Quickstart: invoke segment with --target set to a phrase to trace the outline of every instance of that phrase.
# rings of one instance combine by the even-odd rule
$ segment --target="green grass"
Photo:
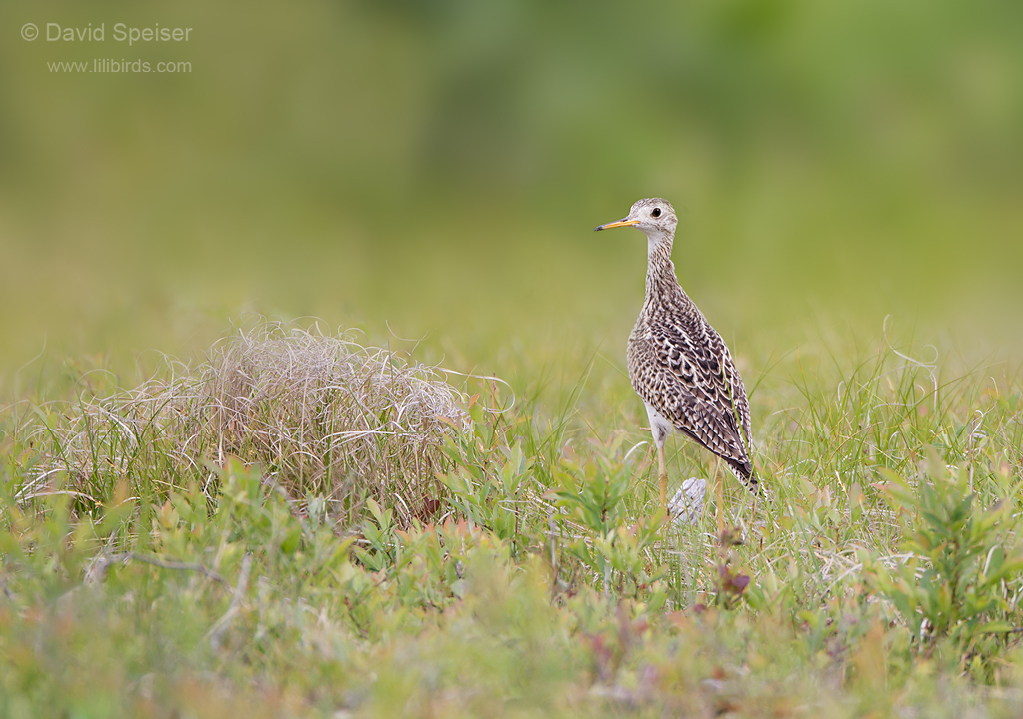
[[[729,474],[719,508],[713,492],[696,527],[670,525],[658,514],[656,480],[641,407],[620,369],[618,354],[598,345],[522,341],[497,348],[487,368],[509,383],[447,375],[466,420],[428,422],[403,436],[433,458],[422,475],[407,471],[415,449],[375,455],[399,434],[384,434],[332,465],[316,442],[366,418],[337,397],[352,384],[294,399],[279,363],[263,363],[275,391],[229,431],[209,418],[202,389],[237,365],[220,361],[236,344],[188,366],[169,362],[148,382],[129,387],[109,374],[67,366],[20,393],[0,415],[0,552],[0,716],[706,716],[1017,715],[1023,705],[1018,633],[1023,627],[1023,540],[1020,536],[1023,388],[1019,364],[995,355],[979,358],[941,341],[840,325],[806,335],[785,351],[766,330],[744,338],[737,356],[752,398],[755,456],[767,495],[757,503]],[[710,455],[679,439],[669,458],[673,488],[688,476],[715,477]],[[400,398],[394,377],[444,378],[398,354],[374,355],[392,382],[362,387],[380,397]],[[316,472],[295,469],[303,451],[319,458]],[[333,338],[304,335],[305,348],[335,347]],[[171,391],[160,411],[128,412]],[[386,426],[398,399],[371,412]],[[117,428],[131,415],[137,443]],[[321,415],[340,423],[327,431],[315,423]],[[717,535],[718,512],[732,533]]]

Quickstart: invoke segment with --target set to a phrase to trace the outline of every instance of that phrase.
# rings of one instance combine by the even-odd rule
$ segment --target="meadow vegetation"
[[[757,465],[767,491],[759,502],[728,476],[720,508],[712,492],[698,524],[671,523],[660,513],[648,439],[626,379],[596,356],[536,370],[525,383],[447,374],[396,350],[375,349],[313,326],[248,324],[192,364],[169,361],[149,380],[127,388],[104,370],[69,374],[2,411],[1,713],[5,715],[280,716],[646,716],[923,714],[1009,716],[1023,706],[1017,635],[1022,628],[1023,548],[1019,524],[1023,396],[1018,366],[993,357],[971,367],[949,350],[885,333],[841,339],[821,335],[784,358],[743,352],[753,408]],[[686,476],[718,477],[711,456],[679,441],[670,465],[676,486]]]
[[[1023,711],[1021,572],[1023,333],[1023,3],[1000,0],[720,0],[642,4],[319,0],[233,4],[194,0],[4,0],[0,11],[0,313],[0,717],[169,717],[1019,716]],[[651,196],[668,198],[680,215],[673,257],[680,281],[730,346],[751,397],[754,453],[766,495],[757,501],[704,452],[679,439],[670,445],[671,490],[692,476],[709,480],[708,503],[695,526],[661,516],[644,409],[625,377],[624,343],[641,305],[645,259],[642,235],[591,232]],[[24,41],[18,29],[53,22],[63,27],[191,27],[190,41],[130,48],[144,62],[190,62],[190,73],[54,73],[51,63],[107,61],[122,52],[117,43]]]

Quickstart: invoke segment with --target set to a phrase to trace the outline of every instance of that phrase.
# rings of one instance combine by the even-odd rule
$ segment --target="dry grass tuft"
[[[254,329],[242,330],[213,347],[206,361],[194,371],[170,361],[166,372],[135,389],[100,398],[84,398],[66,410],[52,429],[38,427],[39,436],[50,445],[49,460],[34,482],[22,488],[25,500],[45,492],[49,477],[63,470],[67,474],[66,490],[97,501],[110,496],[118,483],[127,480],[136,495],[145,491],[145,482],[166,489],[198,480],[210,494],[217,476],[208,463],[222,464],[228,454],[262,465],[268,477],[296,498],[320,495],[332,501],[339,513],[354,517],[368,496],[395,508],[398,515],[408,521],[428,491],[436,472],[444,468],[443,432],[467,426],[460,393],[445,381],[439,369],[421,365],[391,351],[357,344],[350,332],[336,336],[276,323],[262,323]]]

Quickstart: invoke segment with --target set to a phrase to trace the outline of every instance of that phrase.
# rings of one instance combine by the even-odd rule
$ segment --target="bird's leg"
[[[754,493],[752,502],[752,506],[748,522],[748,525],[750,529],[749,536],[752,536],[752,529],[755,523],[756,519],[758,499],[758,495]],[[761,537],[761,543],[762,541],[762,535]]]
[[[750,522],[751,526],[755,522],[757,513],[757,509],[759,496],[759,492],[754,494],[753,499],[751,517]]]
[[[668,476],[667,471],[663,444],[657,447],[658,454],[659,476],[659,482],[660,500],[661,506],[667,516],[668,510],[666,496]]]
[[[723,535],[724,529],[723,489],[723,478],[721,470],[721,461],[718,456],[715,460],[715,470],[714,470],[716,489],[717,520],[719,536]]]

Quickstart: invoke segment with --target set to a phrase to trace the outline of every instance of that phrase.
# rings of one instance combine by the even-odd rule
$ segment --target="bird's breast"
[[[641,317],[637,322],[629,336],[627,347],[627,362],[629,375],[632,386],[638,391],[643,382],[644,368],[649,368],[650,364],[647,360],[651,352],[647,329]]]

